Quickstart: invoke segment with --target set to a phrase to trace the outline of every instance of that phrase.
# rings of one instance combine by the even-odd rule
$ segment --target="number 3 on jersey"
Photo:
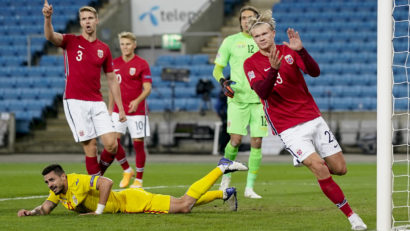
[[[78,50],[77,53],[76,59],[77,61],[81,61],[82,59],[83,52],[80,50]]]

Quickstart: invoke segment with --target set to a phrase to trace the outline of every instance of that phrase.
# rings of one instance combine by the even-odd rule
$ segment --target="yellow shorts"
[[[118,193],[123,194],[124,201],[122,203],[123,205],[121,210],[125,213],[155,213],[153,214],[169,213],[170,205],[170,196],[168,195],[154,194],[138,188],[130,188]]]

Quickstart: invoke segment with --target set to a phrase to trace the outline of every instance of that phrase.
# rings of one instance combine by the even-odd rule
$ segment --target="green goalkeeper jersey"
[[[246,59],[258,51],[258,48],[252,37],[240,31],[239,33],[231,35],[225,38],[223,42],[218,51],[215,62],[217,64],[224,67],[229,63],[230,67],[230,79],[237,83],[231,86],[235,93],[233,98],[228,97],[228,101],[232,100],[236,102],[247,103],[256,103],[260,102],[258,95],[252,90],[244,72],[243,64]]]

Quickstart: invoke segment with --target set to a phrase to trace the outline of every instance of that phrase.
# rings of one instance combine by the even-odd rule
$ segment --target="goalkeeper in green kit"
[[[248,164],[249,169],[248,172],[246,188],[244,193],[245,197],[257,199],[263,198],[253,191],[254,185],[260,165],[262,157],[261,148],[262,138],[268,135],[267,124],[262,105],[258,96],[251,88],[244,72],[243,64],[246,59],[259,50],[253,39],[248,33],[247,22],[252,17],[258,17],[259,13],[256,8],[249,6],[244,6],[240,11],[239,19],[241,32],[226,37],[219,49],[215,61],[215,65],[213,74],[216,79],[221,85],[225,95],[228,96],[227,123],[227,131],[230,135],[230,140],[225,148],[224,157],[235,161],[238,152],[238,148],[241,143],[243,136],[247,135],[247,127],[250,126],[251,148]],[[226,173],[222,178],[220,189],[222,190],[229,187],[231,175]],[[223,68],[229,64],[231,69],[230,80],[225,79],[223,75]]]

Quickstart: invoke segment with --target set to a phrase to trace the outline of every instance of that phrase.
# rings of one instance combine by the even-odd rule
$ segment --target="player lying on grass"
[[[140,188],[131,188],[118,192],[111,191],[113,181],[105,177],[79,174],[66,174],[60,165],[56,164],[50,165],[45,168],[42,173],[45,182],[48,186],[50,190],[48,198],[40,205],[30,211],[25,209],[18,210],[17,216],[48,215],[57,205],[59,201],[68,209],[81,213],[98,215],[104,212],[109,213],[153,213],[157,214],[166,213],[188,213],[192,210],[193,206],[209,203],[217,199],[221,199],[228,202],[231,210],[236,211],[237,207],[236,189],[232,187],[224,190],[208,191],[215,182],[220,177],[225,173],[248,170],[247,166],[240,163],[223,158],[219,161],[218,166],[201,179],[192,184],[184,196],[177,198],[167,195],[155,194],[145,191]]]

